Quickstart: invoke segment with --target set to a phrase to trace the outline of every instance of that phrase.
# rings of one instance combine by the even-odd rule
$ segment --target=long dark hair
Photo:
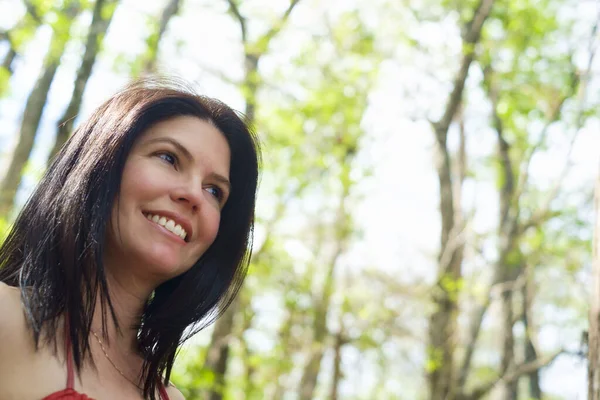
[[[112,207],[118,196],[124,164],[136,138],[153,124],[177,116],[190,115],[212,123],[225,135],[231,151],[230,178],[232,187],[229,198],[221,213],[219,230],[215,241],[190,270],[157,286],[145,307],[138,329],[139,350],[144,358],[144,397],[154,400],[160,376],[167,385],[179,344],[212,322],[225,310],[239,289],[247,271],[251,250],[255,203],[260,155],[257,139],[243,119],[228,106],[217,100],[195,94],[188,85],[178,80],[159,78],[146,78],[131,84],[104,103],[77,129],[50,165],[36,189],[18,216],[0,250],[0,282],[20,287],[25,310],[37,347],[42,331],[49,342],[57,343],[56,332],[60,316],[65,316],[73,349],[73,357],[79,373],[85,356],[91,356],[88,337],[98,293],[104,322],[108,311],[118,326],[108,291],[102,256],[105,245],[105,233],[110,219]]]

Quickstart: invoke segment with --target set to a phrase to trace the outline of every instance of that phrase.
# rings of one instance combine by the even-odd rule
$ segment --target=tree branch
[[[572,97],[580,83],[579,77],[580,76],[573,72],[571,83],[569,86],[569,92],[560,98],[548,115],[548,119],[541,132],[538,140],[530,149],[523,163],[515,197],[519,198],[521,194],[525,192],[529,181],[529,168],[532,159],[537,152],[544,144],[546,140],[550,126],[560,118],[563,106],[568,98]]]
[[[245,17],[241,15],[239,8],[236,2],[236,0],[227,0],[231,12],[238,21],[240,26],[242,41],[245,45],[247,42],[246,19]]]
[[[447,132],[451,122],[455,115],[461,101],[464,87],[470,65],[474,59],[474,47],[479,40],[483,24],[489,15],[491,11],[494,0],[480,0],[472,20],[466,25],[467,29],[463,37],[463,56],[459,70],[454,81],[453,90],[446,106],[444,114],[440,120],[434,123],[434,127],[439,142],[445,143]]]
[[[584,123],[584,109],[588,91],[592,67],[593,62],[596,54],[598,45],[596,39],[599,23],[598,18],[592,29],[588,46],[589,54],[586,70],[582,73],[578,73],[573,64],[573,69],[571,83],[569,92],[558,102],[548,122],[543,129],[540,139],[529,155],[525,163],[522,174],[517,195],[518,196],[525,191],[528,181],[529,166],[532,158],[535,152],[545,142],[545,138],[547,134],[548,127],[560,117],[562,107],[565,101],[579,92],[578,100],[577,115],[575,125],[575,132],[571,138],[568,148],[565,165],[553,185],[542,207],[526,221],[522,223],[519,229],[523,231],[532,226],[538,221],[544,220],[544,217],[551,217],[556,213],[550,212],[550,206],[556,195],[571,166],[571,156],[574,145]]]
[[[535,360],[521,364],[512,369],[508,370],[505,374],[489,382],[482,384],[467,394],[463,393],[458,396],[458,400],[478,400],[487,394],[497,385],[502,382],[507,383],[512,383],[524,375],[540,369],[550,364],[560,355],[564,352],[562,349],[549,356],[538,358]]]
[[[44,22],[40,16],[39,13],[34,4],[31,3],[31,1],[24,0],[23,2],[25,6],[27,12],[39,25],[44,24]]]
[[[288,7],[282,16],[279,20],[279,23],[273,26],[267,34],[267,37],[272,37],[276,35],[281,29],[282,27],[287,21],[293,10],[299,2],[301,0],[291,0],[289,5]]]
[[[270,42],[281,30],[288,20],[291,13],[296,6],[300,0],[291,0],[287,8],[283,14],[275,24],[259,39],[258,43],[262,44],[261,49],[266,49]]]
[[[538,211],[533,214],[525,221],[521,223],[518,228],[518,234],[520,235],[524,233],[529,229],[538,226],[551,219],[559,216],[562,214],[561,211],[552,211],[544,207],[543,209]]]
[[[9,31],[0,31],[0,41],[4,41],[8,42],[9,47],[1,64],[1,67],[5,68],[9,73],[9,74],[13,74],[13,69],[12,65],[14,60],[18,54],[15,47],[13,42]],[[2,90],[0,87],[0,91]]]

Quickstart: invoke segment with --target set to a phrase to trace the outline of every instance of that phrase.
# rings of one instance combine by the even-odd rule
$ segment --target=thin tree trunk
[[[589,347],[588,356],[588,400],[600,400],[600,170],[596,182],[594,203],[595,207],[595,218],[593,248],[593,265],[592,276],[593,281],[592,296],[590,303],[588,343]]]
[[[5,75],[2,82],[0,80],[0,96],[2,96],[6,91],[8,87],[8,79],[14,74],[14,62],[19,52],[12,35],[20,37],[20,47],[24,47],[26,40],[23,38],[30,35],[24,35],[24,31],[30,30],[35,31],[43,22],[34,10],[30,7],[28,7],[28,11],[20,21],[12,28],[8,31],[4,31],[0,32],[0,40],[7,42],[8,45],[8,49],[2,61],[2,65],[1,69],[4,69]]]
[[[208,400],[222,400],[225,383],[225,375],[230,348],[229,344],[230,338],[233,333],[234,322],[236,313],[239,307],[240,300],[240,296],[237,296],[230,305],[223,315],[219,318],[215,324],[211,339],[211,343],[205,360],[204,369],[212,372],[214,376],[214,382],[212,387],[208,396]]]
[[[278,342],[286,354],[292,354],[292,349],[290,349],[291,330],[294,325],[295,318],[294,317],[296,311],[290,307],[288,310],[288,315],[285,321],[281,327],[278,335],[279,339]],[[282,381],[282,377],[291,370],[290,364],[285,361],[289,360],[281,360],[287,363],[283,368],[278,368],[278,374],[275,378],[275,389],[271,400],[279,400],[283,398],[285,390],[284,385]]]
[[[314,394],[322,360],[326,346],[325,342],[328,335],[327,322],[327,317],[334,285],[334,273],[338,258],[342,253],[345,245],[340,241],[332,258],[328,263],[329,267],[323,289],[323,293],[321,298],[316,306],[313,324],[313,339],[308,362],[305,366],[300,383],[299,396],[299,400],[311,400]]]
[[[94,5],[92,21],[87,36],[85,50],[81,64],[78,71],[70,101],[63,115],[59,120],[56,139],[48,158],[49,162],[57,154],[67,140],[73,128],[74,120],[79,112],[85,88],[90,76],[98,54],[101,44],[111,22],[118,0],[97,0]]]
[[[448,130],[459,109],[469,68],[474,59],[474,48],[480,37],[482,27],[492,8],[493,0],[480,0],[472,20],[468,24],[463,40],[464,53],[442,118],[433,124],[436,141],[436,156],[435,160],[440,190],[440,210],[442,222],[439,263],[436,286],[433,295],[434,311],[429,320],[427,373],[429,396],[430,400],[448,400],[454,391],[453,386],[455,377],[454,366],[455,336],[458,293],[456,289],[461,276],[462,252],[463,248],[458,231],[463,228],[456,222],[456,208],[453,190],[450,154],[447,145]]]
[[[143,71],[147,74],[156,72],[159,47],[167,28],[169,21],[178,13],[181,6],[181,0],[169,0],[161,15],[157,32],[150,36],[147,42],[148,47],[143,66]]]
[[[245,398],[248,399],[253,399],[257,398],[256,394],[258,390],[255,380],[255,376],[257,369],[253,361],[253,352],[246,339],[245,338],[244,333],[251,328],[255,314],[251,307],[247,289],[238,295],[241,296],[245,295],[244,303],[238,313],[243,314],[243,323],[241,328],[238,333],[240,343],[242,344],[242,358],[245,368],[244,390]]]
[[[267,52],[269,43],[280,31],[285,25],[289,17],[299,0],[291,0],[286,10],[279,21],[275,22],[272,28],[257,40],[262,46],[257,45],[248,41],[246,25],[247,21],[245,17],[241,15],[235,0],[226,0],[230,8],[230,12],[239,23],[241,34],[242,44],[244,48],[244,62],[245,74],[243,88],[246,103],[245,108],[246,122],[252,126],[255,122],[257,98],[261,83],[258,65],[261,57]],[[213,335],[209,348],[212,352],[214,347],[218,347],[219,351],[214,351],[215,359],[211,361],[216,369],[209,366],[213,371],[218,371],[222,380],[227,372],[229,353],[229,341],[220,341],[219,337],[232,334],[234,315],[226,317],[232,319],[221,322],[217,321],[215,329],[219,328],[220,336]],[[221,400],[223,391],[219,393],[212,392],[209,400]],[[234,303],[238,302],[237,297],[230,307],[227,313],[235,311]],[[261,250],[253,255],[254,260],[260,256]],[[220,319],[226,319],[225,314]],[[172,4],[175,0],[171,0]]]
[[[529,266],[526,268],[525,283],[522,289],[522,295],[523,309],[522,320],[525,330],[525,340],[524,359],[526,363],[536,360],[538,357],[535,344],[535,329],[532,318],[533,315],[532,310],[534,292],[533,271],[533,267]],[[535,400],[542,400],[542,393],[540,383],[539,369],[528,374],[529,391],[529,395],[528,399]]]
[[[459,369],[459,374],[457,386],[457,390],[462,391],[465,386],[470,370],[472,358],[476,347],[480,329],[484,316],[491,303],[491,297],[487,296],[483,304],[477,306],[473,312],[471,313],[466,344],[465,354]]]
[[[2,62],[2,66],[0,68],[0,97],[2,97],[6,92],[9,86],[9,80],[12,75],[14,71],[13,64],[15,58],[17,54],[15,50],[11,45],[6,54]]]
[[[312,346],[307,364],[305,366],[301,379],[299,390],[299,400],[311,400],[314,395],[322,359],[325,351],[325,342],[328,335],[327,320],[332,295],[334,288],[334,276],[339,257],[343,254],[346,248],[350,233],[347,228],[349,216],[346,207],[346,203],[351,190],[350,167],[352,160],[353,154],[347,148],[345,155],[339,164],[345,167],[338,181],[343,182],[343,186],[336,215],[335,226],[336,246],[331,258],[327,263],[328,268],[321,296],[316,303],[313,324],[313,335]]]
[[[34,87],[27,100],[21,124],[19,139],[11,159],[8,170],[0,186],[0,215],[8,215],[13,207],[16,193],[21,181],[23,171],[31,153],[50,87],[56,73],[68,39],[71,24],[80,10],[78,3],[70,3],[63,12],[68,15],[67,22],[53,32],[50,46],[45,58],[44,66],[38,78]]]
[[[501,320],[500,337],[502,341],[501,352],[500,374],[503,375],[515,365],[513,324],[514,326],[513,297],[517,278],[520,274],[521,268],[520,252],[517,244],[518,228],[518,217],[519,213],[518,204],[514,198],[515,194],[515,173],[512,161],[510,157],[510,146],[505,137],[503,122],[497,112],[498,102],[498,92],[491,69],[488,65],[484,70],[484,81],[492,106],[492,113],[493,125],[496,131],[498,143],[498,156],[500,167],[499,180],[502,184],[499,194],[499,201],[500,207],[498,233],[498,249],[499,257],[495,265],[494,280],[495,285],[501,284],[502,290],[500,295],[501,301]],[[516,400],[518,383],[518,378],[512,382],[500,382],[499,388],[503,400]]]
[[[512,304],[513,294],[513,288],[504,290],[501,296],[501,326],[499,335],[502,341],[501,350],[501,362],[500,371],[503,374],[514,366],[514,345],[513,322],[514,320]],[[501,381],[499,384],[500,398],[504,400],[516,400],[517,397],[516,386],[518,379],[512,382],[507,382]]]
[[[346,335],[343,323],[343,313],[341,313],[340,320],[340,328],[335,336],[334,349],[333,374],[329,399],[332,400],[338,400],[338,392],[339,384],[341,380],[342,376],[341,366],[342,358],[342,354],[341,354],[343,345],[346,343],[345,336]]]
[[[4,58],[2,62],[2,68],[5,69],[8,73],[10,77],[14,71],[13,66],[14,58],[15,60],[17,54],[15,49],[11,45]]]

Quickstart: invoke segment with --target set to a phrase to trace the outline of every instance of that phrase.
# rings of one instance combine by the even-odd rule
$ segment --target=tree
[[[600,172],[596,181],[594,201],[595,215],[593,250],[593,286],[589,317],[588,346],[588,399],[592,400],[596,400],[600,399]]]
[[[0,215],[7,216],[12,209],[17,190],[20,184],[22,173],[30,155],[51,85],[59,65],[67,43],[70,37],[70,31],[73,22],[81,10],[81,4],[76,0],[65,1],[61,9],[55,11],[55,21],[51,24],[53,32],[50,44],[44,61],[44,65],[38,77],[35,85],[27,100],[25,110],[23,114],[18,142],[11,159],[8,170],[0,186]]]
[[[168,25],[172,18],[177,15],[181,7],[182,0],[168,0],[168,1],[161,14],[161,16],[156,27],[156,31],[151,33],[148,37],[146,41],[147,48],[145,54],[141,57],[142,69],[142,73],[145,74],[153,73],[157,72],[157,64],[159,48],[161,41],[162,41]]]
[[[71,99],[63,115],[59,121],[55,142],[48,157],[49,162],[55,156],[65,143],[73,129],[74,120],[79,112],[86,85],[89,79],[103,40],[112,20],[117,4],[117,0],[97,0],[94,5],[91,25],[90,25],[86,41],[85,50],[75,81]]]
[[[453,193],[451,165],[451,156],[447,146],[449,126],[455,118],[459,109],[469,69],[475,57],[475,45],[479,42],[482,28],[492,9],[493,0],[481,0],[476,7],[472,18],[466,25],[463,36],[463,53],[459,69],[454,79],[452,91],[449,96],[442,118],[432,124],[435,133],[436,153],[435,159],[440,189],[440,208],[442,223],[439,263],[436,283],[432,300],[435,308],[429,320],[427,372],[428,376],[429,398],[433,400],[447,399],[454,390],[452,386],[455,378],[454,367],[455,337],[458,294],[456,289],[461,279],[461,270],[463,246],[459,233],[462,228],[457,222],[458,214]]]
[[[29,1],[26,5],[25,13],[15,25],[6,31],[0,31],[0,43],[5,43],[7,46],[7,50],[2,61],[0,68],[0,98],[7,92],[9,79],[13,75],[15,67],[14,63],[18,58],[24,47],[31,39],[39,26],[45,24],[42,18],[48,11],[48,4],[38,1]]]
[[[244,78],[241,86],[245,101],[245,114],[247,122],[252,125],[256,120],[257,98],[261,83],[259,68],[259,61],[267,52],[271,42],[279,33],[286,23],[299,0],[291,0],[287,8],[278,21],[274,23],[268,31],[253,41],[248,35],[247,18],[241,14],[239,3],[235,0],[228,0],[229,11],[239,24],[242,44],[244,48]],[[215,324],[215,332],[219,333],[213,335],[208,353],[216,356],[207,358],[204,368],[213,372],[218,387],[223,380],[226,372],[229,355],[229,340],[225,337],[232,332],[235,313],[240,296],[237,297],[228,310]],[[211,400],[222,400],[222,391],[212,390],[210,396]]]
[[[495,13],[493,19],[500,22],[504,30],[500,37],[496,31],[493,39],[487,34],[482,41],[485,48],[481,57],[484,89],[492,105],[492,123],[497,139],[497,156],[495,162],[497,166],[499,191],[498,256],[494,264],[491,291],[497,288],[500,299],[502,320],[499,335],[501,339],[501,359],[497,382],[503,399],[517,399],[520,376],[513,371],[526,370],[529,381],[529,397],[534,399],[542,396],[539,380],[539,369],[553,360],[561,351],[545,356],[539,355],[534,342],[536,328],[532,322],[534,293],[533,289],[538,257],[527,245],[527,232],[531,229],[549,229],[544,226],[561,213],[550,206],[555,199],[568,166],[561,172],[550,190],[539,199],[531,200],[537,193],[529,173],[531,159],[546,146],[550,129],[560,120],[574,125],[574,138],[582,126],[583,104],[587,81],[581,81],[580,76],[589,74],[589,64],[595,55],[592,50],[587,72],[581,74],[573,61],[572,53],[556,55],[544,70],[536,63],[546,46],[552,46],[553,40],[548,38],[548,33],[570,28],[557,25],[555,17],[557,11],[551,8],[563,6],[561,2],[548,2],[541,8],[539,4],[523,7],[522,3],[509,4]],[[488,296],[486,301],[476,307],[472,317],[470,331],[466,342],[467,350],[461,365],[458,387],[462,387],[465,383],[483,316],[492,299]],[[517,361],[514,325],[520,320],[525,328],[522,363]],[[533,17],[537,22],[538,29],[523,38],[522,27],[513,22],[516,14],[521,22]],[[531,54],[514,60],[511,66],[502,65],[500,49],[506,49],[515,54]],[[566,107],[574,105],[578,111],[573,121],[567,121],[563,114]],[[538,135],[531,131],[532,119],[543,126]],[[520,309],[515,306],[519,299]],[[473,392],[484,393],[475,388]],[[505,379],[508,374],[513,380]],[[528,87],[524,91],[524,81]]]

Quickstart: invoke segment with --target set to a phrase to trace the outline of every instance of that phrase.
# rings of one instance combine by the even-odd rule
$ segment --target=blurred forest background
[[[223,317],[183,347],[172,379],[188,399],[386,399],[477,400],[586,399],[588,304],[591,293],[594,192],[600,145],[598,1],[587,0],[0,0],[0,228],[5,231],[54,155],[80,121],[130,79],[148,73],[176,74],[194,83],[200,93],[219,98],[247,115],[262,139],[264,157],[253,260],[244,288]]]

